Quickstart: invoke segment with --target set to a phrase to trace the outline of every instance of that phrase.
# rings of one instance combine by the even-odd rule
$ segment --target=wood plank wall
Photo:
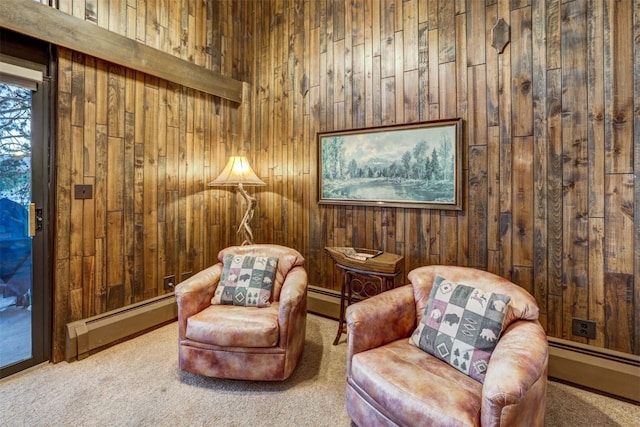
[[[57,94],[55,258],[53,361],[64,360],[65,323],[93,316],[166,293],[162,279],[173,274],[178,280],[215,262],[219,250],[235,242],[234,225],[241,220],[228,218],[236,213],[236,195],[232,191],[212,189],[206,185],[222,170],[229,155],[236,153],[251,155],[250,147],[241,144],[243,106],[129,69],[65,49],[59,49]],[[135,1],[59,0],[57,6],[62,11],[196,64],[239,80],[249,80],[250,69],[240,59],[240,52],[251,56],[250,44],[246,42],[245,29],[251,26],[249,11],[230,1]],[[73,190],[75,184],[92,184],[94,197],[88,200],[75,200]]]
[[[59,0],[59,10],[250,84],[250,99],[240,106],[73,52],[60,50],[56,155],[56,239],[54,360],[63,360],[65,323],[164,293],[162,277],[194,272],[211,263],[221,248],[238,242],[235,232],[243,211],[235,192],[206,188],[232,154],[246,154],[267,186],[249,190],[260,200],[253,223],[256,240],[293,246],[305,254],[311,284],[336,291],[339,276],[322,248],[346,245],[380,248],[405,255],[404,272],[428,263],[468,265],[507,276],[534,294],[541,308],[541,321],[550,336],[640,355],[640,316],[634,300],[640,300],[640,183],[633,178],[640,168],[640,88],[640,1],[538,0],[372,0],[169,1]],[[412,209],[317,205],[317,132],[420,121],[452,117],[464,119],[464,210],[460,212]],[[510,25],[511,41],[500,55],[491,45],[491,28],[500,17]],[[588,341],[571,335],[571,317],[596,320],[597,339]],[[74,200],[72,190],[76,183],[94,184],[93,200]]]
[[[254,121],[252,131],[257,150],[255,170],[269,185],[258,192],[257,241],[273,241],[297,247],[306,255],[312,285],[338,290],[339,275],[322,249],[326,246],[355,246],[381,249],[405,255],[404,272],[429,263],[465,265],[488,270],[510,278],[535,295],[541,309],[541,321],[550,336],[640,355],[640,316],[636,301],[640,299],[640,234],[638,226],[640,185],[633,175],[639,173],[640,131],[636,112],[640,107],[640,1],[534,0],[276,0],[255,3],[254,39]],[[463,212],[352,206],[317,206],[317,132],[459,117],[464,119],[464,208]],[[500,17],[510,25],[510,42],[500,55],[491,45],[491,29]],[[589,341],[571,334],[572,317],[597,321],[597,338]]]

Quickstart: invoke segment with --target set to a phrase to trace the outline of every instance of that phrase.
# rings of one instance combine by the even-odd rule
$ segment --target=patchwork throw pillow
[[[257,307],[266,307],[270,305],[270,298],[278,262],[278,257],[268,257],[226,254],[223,260],[223,269],[219,284],[212,299],[212,304],[218,304]]]
[[[422,320],[410,338],[410,343],[442,360],[483,384],[490,357],[502,332],[506,312],[511,298],[502,294],[486,292],[465,284],[453,283],[442,277],[436,277]]]

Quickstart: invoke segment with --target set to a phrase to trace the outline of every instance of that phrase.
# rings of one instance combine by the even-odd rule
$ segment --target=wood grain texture
[[[235,230],[244,211],[236,191],[205,186],[218,175],[230,154],[245,154],[267,186],[249,190],[259,201],[253,224],[256,241],[290,245],[305,255],[310,284],[337,291],[340,277],[323,249],[327,246],[363,246],[404,255],[402,282],[411,268],[433,263],[469,265],[508,277],[533,294],[541,308],[541,321],[549,336],[587,342],[570,334],[572,316],[597,322],[597,336],[587,344],[640,355],[639,275],[640,133],[637,113],[640,103],[640,0],[629,2],[548,1],[544,2],[408,0],[345,0],[237,2],[145,2],[111,3],[88,1],[61,2],[61,10],[71,15],[84,9],[86,21],[231,78],[245,80],[249,100],[240,105],[129,68],[66,49],[59,49],[56,138],[55,357],[62,358],[64,323],[163,293],[162,277],[173,274],[178,278],[212,264],[221,248],[238,242]],[[453,117],[463,118],[464,209],[460,212],[416,209],[317,205],[317,132]],[[491,28],[500,17],[511,26],[511,42],[500,55],[491,46]],[[81,202],[71,199],[75,183],[94,183],[94,200]]]
[[[133,66],[140,70],[174,82],[179,81],[183,84],[236,102],[240,101],[241,82],[183,61],[170,54],[160,51],[151,38],[151,45],[137,43],[125,35],[127,26],[126,11],[126,3],[110,2],[108,29],[104,29],[36,2],[26,2],[19,0],[4,0],[0,5],[0,26],[40,39],[50,41],[58,45],[94,56],[124,66]],[[124,11],[118,8],[118,4],[125,4]],[[74,1],[74,10],[78,10],[75,5],[84,3]],[[152,16],[149,22],[155,23]]]

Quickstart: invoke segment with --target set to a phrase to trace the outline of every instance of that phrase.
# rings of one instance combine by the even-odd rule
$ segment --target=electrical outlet
[[[164,290],[167,291],[173,291],[175,287],[176,283],[175,282],[175,275],[172,275],[164,277]]]
[[[596,339],[596,321],[587,320],[576,318],[572,318],[572,334],[585,338],[590,339]]]

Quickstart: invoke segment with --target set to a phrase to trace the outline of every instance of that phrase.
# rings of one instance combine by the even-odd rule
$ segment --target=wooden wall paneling
[[[395,124],[396,110],[395,112],[396,102],[395,104],[396,96],[396,88],[395,77],[388,77],[381,80],[381,118],[380,125],[385,126]]]
[[[605,87],[605,103],[610,105],[605,114],[605,219],[607,229],[605,243],[606,286],[617,286],[617,290],[604,288],[607,295],[619,295],[620,316],[632,312],[633,279],[629,278],[634,274],[634,239],[631,232],[633,228],[633,215],[634,181],[632,173],[634,161],[633,156],[634,148],[630,146],[633,135],[632,121],[628,120],[633,108],[633,96],[628,89],[633,86],[632,75],[629,71],[633,69],[632,38],[632,15],[615,4],[606,4],[606,11],[604,49],[604,82],[609,83]],[[624,348],[627,353],[635,348],[633,319],[629,318],[617,317],[618,330],[614,331],[608,330],[609,345],[613,348]],[[634,143],[637,151],[638,143],[636,139]],[[616,241],[614,250],[612,243]],[[626,297],[621,297],[624,292]]]
[[[511,278],[536,295],[548,335],[581,341],[566,331],[572,315],[596,320],[598,335],[588,344],[638,353],[638,317],[630,295],[637,297],[638,231],[638,185],[632,178],[638,167],[637,123],[629,120],[634,100],[627,88],[638,83],[632,68],[640,68],[632,35],[639,32],[626,4],[571,2],[444,2],[436,0],[324,1],[312,2],[213,2],[206,4],[147,3],[153,11],[132,2],[123,8],[80,2],[88,19],[198,64],[247,81],[252,85],[251,117],[247,120],[233,103],[158,81],[87,56],[80,59],[61,49],[57,132],[59,161],[57,167],[57,235],[67,237],[56,240],[56,284],[56,319],[66,323],[69,313],[99,311],[145,298],[145,288],[161,294],[163,273],[180,275],[205,266],[223,245],[237,242],[235,227],[244,211],[235,190],[204,188],[236,151],[248,156],[268,187],[254,189],[260,203],[254,223],[256,240],[295,245],[306,258],[311,284],[338,291],[341,278],[324,252],[324,246],[354,244],[379,247],[405,255],[404,271],[426,263],[473,265]],[[317,132],[458,116],[464,119],[465,208],[463,212],[317,205]],[[71,192],[75,167],[82,182],[95,183],[95,200],[83,202],[81,220],[73,218]],[[499,17],[511,24],[511,42],[500,55],[490,45],[491,28]],[[149,226],[157,233],[156,255],[144,249]],[[112,157],[122,163],[121,179],[113,175]],[[148,209],[155,205],[157,219],[149,222]],[[85,154],[78,158],[73,144],[79,144]],[[155,260],[156,279],[147,271]],[[153,188],[159,200],[147,200]],[[56,324],[57,340],[65,332]],[[155,184],[147,174],[155,169]],[[155,96],[155,111],[148,101]],[[159,26],[149,25],[153,15]]]
[[[84,58],[81,54],[73,53],[71,67],[72,71],[71,84],[71,156],[70,160],[72,185],[79,184],[84,184],[84,133],[83,129],[84,119],[84,103],[82,97],[84,90]],[[90,232],[82,227],[72,227],[69,236],[69,280],[68,285],[70,289],[69,300],[70,315],[76,319],[83,318],[83,294],[89,291],[83,284],[83,249],[84,235]],[[83,201],[71,196],[70,201],[70,218],[84,217]]]
[[[417,0],[417,4],[418,22],[427,24],[428,26],[428,16],[429,0]]]
[[[381,222],[383,238],[383,249],[388,252],[393,252],[396,248],[396,244],[397,240],[396,236],[397,232],[395,228],[396,220],[395,221],[397,209],[389,208],[382,208],[381,215]]]
[[[429,45],[428,40],[429,30],[427,25],[421,22],[418,31],[418,44],[417,48],[418,54],[418,81],[417,90],[419,114],[418,121],[426,121],[428,116],[429,106],[428,92],[429,90]]]
[[[165,162],[166,175],[164,185],[165,194],[161,196],[165,198],[165,213],[164,217],[165,237],[165,257],[164,276],[171,274],[181,275],[183,272],[179,270],[178,260],[179,256],[178,233],[178,225],[179,209],[178,205],[179,191],[178,178],[179,168],[179,125],[180,121],[179,112],[180,90],[177,85],[168,82],[166,93],[166,123]],[[182,276],[176,276],[176,281],[181,282]],[[215,117],[211,116],[214,122]]]
[[[179,106],[178,154],[178,161],[177,172],[178,180],[178,204],[179,208],[178,225],[178,245],[181,249],[182,255],[178,262],[178,270],[182,272],[190,271],[190,267],[187,258],[184,254],[188,252],[187,219],[188,212],[191,212],[189,203],[190,199],[187,195],[188,153],[186,142],[187,136],[187,90],[182,90],[180,94]]]
[[[609,108],[606,114],[606,122],[605,139],[607,143],[605,152],[606,158],[606,173],[630,173],[633,169],[632,147],[633,133],[633,122],[629,119],[633,114],[633,95],[629,89],[633,86],[633,80],[632,23],[632,14],[620,4],[613,2],[606,5],[605,39],[605,73],[606,91],[605,95]]]
[[[500,155],[500,138],[499,134],[500,130],[498,126],[490,126],[487,131],[486,159],[487,181],[487,211],[486,216],[487,260],[487,269],[490,271],[499,271],[498,257],[500,249],[499,245],[500,239]]]
[[[588,314],[589,320],[596,321],[596,335],[595,339],[589,340],[589,344],[601,347],[606,347],[605,337],[607,336],[606,326],[607,320],[605,298],[605,292],[606,284],[604,256],[605,223],[604,218],[595,217],[589,219],[589,268],[588,272],[590,281],[588,292],[589,310]]]
[[[95,206],[94,232],[96,240],[96,252],[95,267],[97,272],[96,276],[95,293],[93,297],[93,314],[103,313],[106,309],[107,284],[106,259],[106,241],[107,227],[106,220],[107,212],[106,207],[107,187],[106,183],[107,167],[108,140],[106,124],[97,124],[95,129],[96,135],[95,144],[95,161],[96,165],[94,194]],[[98,93],[104,91],[101,85],[97,85]],[[96,113],[96,122],[98,116]],[[96,112],[100,109],[96,108]]]
[[[547,222],[548,238],[547,242],[548,273],[546,278],[548,298],[548,318],[547,330],[550,335],[558,337],[562,336],[562,310],[557,309],[562,306],[563,286],[563,249],[564,245],[563,224],[563,185],[562,176],[563,154],[562,140],[563,136],[562,123],[562,93],[561,70],[558,68],[547,72],[547,91],[546,95],[548,146],[547,196],[548,210]]]
[[[216,127],[215,123],[216,119],[213,109],[214,107],[213,96],[208,95],[204,96],[203,111],[203,127],[202,131],[203,145],[203,160],[201,178],[202,180],[200,185],[201,189],[203,216],[204,221],[202,230],[201,263],[202,269],[207,267],[213,264],[216,258],[217,252],[208,242],[211,238],[216,238],[218,215],[215,215],[215,213],[211,195],[213,189],[207,185],[218,175],[213,176],[212,168],[214,148],[214,135],[213,131]],[[178,272],[176,277],[178,281],[186,278],[189,272]],[[167,139],[167,150],[169,147],[169,142]],[[196,273],[192,271],[191,274]]]
[[[371,49],[372,60],[371,69],[371,112],[372,116],[367,116],[366,120],[367,126],[377,126],[381,124],[381,93],[382,89],[381,82],[381,32],[380,25],[381,15],[380,3],[373,0],[373,4],[371,8],[371,28],[372,26]],[[365,25],[370,22],[366,21]]]
[[[597,2],[587,9],[587,29],[589,42],[587,46],[588,99],[589,116],[588,129],[589,192],[589,217],[604,217],[604,198],[600,196],[604,193],[605,155],[605,122],[604,55],[604,3]]]
[[[456,61],[449,62],[440,64],[439,79],[439,110],[441,119],[454,118],[458,116],[456,95],[457,93],[457,84]]]
[[[532,85],[532,34],[531,7],[526,7],[521,9],[514,10],[511,14],[511,39],[510,46],[512,58],[511,66],[512,97],[511,122],[513,123],[512,130],[512,136],[527,136],[533,134],[533,106],[531,89]]]
[[[495,48],[491,47],[492,39],[492,29],[497,21],[497,5],[486,6],[485,17],[486,18],[484,39],[485,41],[485,50],[486,78],[487,82],[486,86],[487,118],[487,126],[499,126],[499,74],[498,70],[499,62],[499,55]],[[476,47],[475,42],[472,46]]]
[[[634,324],[633,317],[635,316],[633,306],[633,278],[631,275],[607,272],[605,275],[605,299],[607,319],[605,327],[607,348],[627,353],[632,353],[634,345]]]
[[[402,26],[403,40],[404,42],[402,47],[403,51],[402,57],[403,63],[403,68],[405,72],[416,70],[418,67],[418,55],[415,54],[418,50],[418,4],[417,0],[407,0],[402,2]],[[411,86],[414,88],[418,86]]]
[[[196,201],[194,196],[196,191],[194,170],[196,161],[195,152],[195,116],[196,112],[195,105],[195,91],[190,89],[185,92],[184,101],[186,105],[185,124],[185,137],[183,143],[185,147],[185,169],[184,196],[186,200],[186,205],[184,227],[182,231],[185,235],[185,244],[182,249],[186,251],[185,258],[184,271],[194,271],[195,235],[195,214]],[[238,217],[236,212],[233,216],[234,220]]]
[[[438,7],[439,9],[439,0],[426,0],[428,2],[426,14],[427,14],[427,21],[430,28],[438,28],[439,24]]]
[[[133,259],[132,296],[133,301],[137,302],[143,300],[145,291],[144,262],[144,201],[143,197],[144,193],[144,167],[145,163],[144,154],[145,150],[144,141],[145,119],[144,121],[145,107],[145,77],[143,73],[135,72],[135,80],[131,82],[135,102],[133,107],[135,116],[133,157],[131,161],[133,162],[133,175],[132,182],[133,193],[128,196],[132,198],[133,232],[133,250],[132,255]]]
[[[534,155],[533,142],[533,136],[513,137],[513,196],[513,228],[514,232],[512,240],[513,250],[513,265],[533,267],[534,233],[534,180],[533,159]]]
[[[318,97],[304,105],[309,121],[302,134],[295,134],[285,158],[303,163],[298,138],[315,143],[315,131],[364,126],[461,116],[465,119],[465,211],[458,213],[385,208],[378,210],[366,207],[310,206],[309,230],[320,230],[320,237],[310,237],[308,253],[322,253],[322,246],[349,243],[375,245],[379,235],[385,247],[405,252],[405,267],[420,265],[422,259],[440,263],[473,264],[511,278],[536,295],[542,308],[544,324],[562,338],[568,315],[562,311],[577,301],[564,288],[577,271],[573,258],[571,223],[565,209],[576,201],[606,205],[583,195],[586,189],[598,193],[596,186],[603,179],[593,175],[590,183],[581,182],[579,195],[572,194],[574,183],[566,178],[581,167],[566,161],[572,135],[584,133],[588,106],[596,111],[603,81],[597,68],[585,79],[576,72],[572,55],[563,47],[576,24],[561,13],[571,7],[586,10],[582,1],[570,6],[554,0],[547,2],[445,2],[425,0],[376,2],[365,0],[361,2],[322,2],[304,6],[305,21],[304,36],[312,37],[312,22],[318,26],[318,59],[305,57],[305,64],[318,63],[318,84],[309,83],[309,94],[316,85]],[[273,74],[274,66],[292,64],[277,46],[274,54],[255,63],[258,77],[269,73],[272,86],[284,88],[268,94],[280,104],[281,117],[297,117],[295,101],[280,102],[279,93],[290,95],[290,86],[302,85],[295,71]],[[589,260],[603,259],[597,247],[598,236],[609,236],[608,220],[604,219],[604,232],[597,234],[598,216],[583,215],[575,223],[587,220],[585,247],[591,245]],[[512,41],[500,55],[490,44],[491,28],[500,17],[512,26]],[[592,31],[605,31],[598,7],[589,12],[596,19],[577,34],[591,47]],[[324,270],[309,277],[336,275],[331,262],[325,257],[313,266]],[[598,289],[589,278],[583,290],[574,292],[597,300]],[[595,65],[604,49],[597,44],[588,51]],[[567,95],[568,75],[583,83]],[[283,37],[272,30],[267,45],[278,46]],[[290,27],[297,29],[298,10],[287,15]],[[600,171],[599,159],[588,151],[584,157]],[[574,106],[581,123],[562,115]],[[364,89],[364,107],[361,111],[359,92]],[[296,228],[296,220],[287,219],[287,227]],[[317,122],[314,126],[312,108],[317,108]],[[474,234],[478,229],[485,238],[484,243]],[[464,235],[453,243],[448,235]],[[321,222],[318,226],[311,225],[313,216]],[[356,8],[364,5],[364,17]],[[299,57],[294,44],[293,56]],[[364,84],[359,76],[364,71]]]
[[[532,44],[531,7],[525,7],[511,12],[512,39],[510,44],[513,61],[511,62],[512,94],[511,110],[512,134],[512,166],[513,170],[512,211],[512,261],[514,266],[533,266],[533,260],[533,161],[533,140],[529,136],[533,135],[532,71]]]
[[[193,235],[192,270],[196,272],[202,270],[205,266],[203,256],[205,242],[204,240],[205,226],[204,222],[205,214],[204,194],[205,190],[204,173],[205,146],[209,144],[205,136],[205,121],[209,121],[209,117],[205,117],[207,95],[201,92],[194,91],[194,126],[193,137],[194,141],[193,150],[193,165],[192,169],[193,179]]]
[[[346,118],[345,109],[345,39],[339,39],[333,43],[334,62],[333,77],[333,85],[332,83],[334,102],[333,106],[334,114],[334,129],[346,129],[345,116]]]
[[[319,131],[320,119],[320,74],[317,69],[310,66],[309,70],[312,76],[317,74],[317,79],[311,78],[312,83],[317,81],[317,84],[311,86],[309,94],[309,132],[307,141],[310,148],[310,157],[308,203],[304,205],[309,207],[308,213],[309,226],[307,235],[308,253],[307,262],[309,266],[309,276],[310,283],[318,283],[319,274],[321,270],[321,260],[324,254],[322,240],[327,235],[322,233],[321,219],[321,215],[319,207],[317,203],[318,198],[317,179],[318,168],[317,163],[317,142],[316,135]],[[317,53],[319,54],[319,44]],[[311,275],[315,273],[315,277]]]
[[[126,305],[164,292],[161,280],[164,274],[180,275],[203,266],[205,254],[217,251],[220,238],[211,244],[204,243],[205,227],[211,206],[215,206],[214,218],[220,218],[218,207],[205,202],[203,175],[210,174],[211,166],[199,161],[208,146],[210,112],[215,111],[216,129],[226,142],[238,131],[228,131],[238,120],[231,114],[220,115],[220,99],[186,93],[184,88],[105,61],[61,48],[58,81],[58,149],[56,201],[57,228],[56,261],[54,361],[63,359],[64,323]],[[160,1],[147,4],[91,2],[87,13],[78,13],[86,6],[83,2],[63,4],[62,9],[127,37],[141,41],[158,49],[210,67],[235,67],[238,74],[246,76],[247,61],[236,61],[241,52],[252,52],[249,46],[238,48],[241,24],[230,22],[231,6],[221,4],[222,14],[213,27],[210,6],[174,3],[172,8]],[[84,201],[72,199],[73,184],[88,183],[94,185],[94,199]],[[221,61],[227,43],[230,57],[226,64]],[[229,240],[228,227],[218,227],[224,239]],[[250,19],[251,12],[239,14],[243,23]],[[217,53],[218,63],[210,58],[210,52]],[[223,198],[222,209],[230,206]],[[229,103],[221,108],[235,108]]]
[[[395,69],[395,55],[394,51],[396,46],[394,37],[395,33],[395,24],[394,24],[396,9],[396,5],[394,0],[384,0],[381,2],[380,21],[380,46],[381,68],[381,76],[383,79],[394,75]]]
[[[419,250],[416,262],[421,265],[427,265],[431,262],[429,260],[432,255],[432,249],[431,245],[434,238],[432,235],[431,220],[431,211],[423,208],[419,213]]]
[[[511,46],[507,46],[498,58],[498,87],[500,88],[498,100],[499,104],[500,148],[500,217],[499,221],[500,235],[500,248],[501,252],[500,265],[497,274],[510,279],[512,273],[511,269],[512,261],[512,151],[511,133],[512,129],[511,116]],[[497,19],[503,18],[508,25],[511,21],[510,11],[507,4],[503,2],[498,4]]]
[[[145,81],[144,94],[145,110],[144,147],[144,162],[143,171],[144,177],[143,196],[143,217],[144,239],[143,243],[144,275],[144,299],[150,298],[158,295],[159,282],[158,273],[158,246],[159,242],[158,229],[158,144],[158,122],[159,110],[157,80],[147,77]]]
[[[353,128],[364,128],[366,125],[365,95],[366,91],[364,70],[365,66],[365,60],[364,43],[353,46],[353,60],[352,83],[351,87],[352,95],[352,114],[351,123]]]
[[[409,271],[419,266],[420,252],[421,246],[420,242],[421,238],[420,232],[422,228],[420,222],[420,211],[415,209],[408,209],[405,216],[406,219],[405,224],[406,228],[405,249],[404,255],[408,259],[404,261]]]
[[[487,33],[486,24],[487,7],[482,3],[467,0],[469,4],[466,9],[466,13],[460,16],[465,17],[466,37],[466,44],[475,48],[467,50],[466,60],[469,66],[474,66],[486,63],[485,49],[487,49],[487,44],[480,42],[485,39]]]
[[[634,299],[635,316],[634,331],[633,337],[634,339],[634,345],[632,349],[634,354],[640,354],[640,317],[637,313],[638,309],[637,305],[640,300],[640,285],[637,278],[640,277],[640,179],[634,179],[634,214],[633,218],[634,228]],[[640,108],[640,79],[636,77],[640,75],[640,0],[635,0],[633,7],[633,20],[634,24],[633,33],[634,44],[633,55],[633,62],[634,88],[634,112]],[[640,169],[640,115],[634,114],[634,171],[637,173]]]
[[[437,111],[439,108],[439,72],[438,49],[438,39],[439,30],[435,27],[429,27],[428,36],[428,66],[429,70],[428,75],[428,100],[430,106]],[[439,118],[439,114],[434,117],[430,114],[427,116],[429,120]]]
[[[454,2],[448,1],[438,1],[438,28],[439,32],[438,37],[438,62],[441,64],[455,61],[456,55],[456,37],[455,6]]]
[[[587,219],[588,211],[586,184],[587,180],[587,128],[586,117],[580,112],[587,101],[586,92],[585,55],[587,42],[586,35],[586,11],[584,1],[562,5],[562,88],[563,116],[562,120],[563,134],[563,188],[564,248],[563,276],[564,295],[563,338],[571,339],[571,317],[586,318],[588,315],[588,223]]]
[[[395,86],[394,91],[394,117],[391,119],[392,123],[405,123],[405,104],[404,100],[405,93],[404,84],[403,55],[404,33],[400,31],[395,32],[394,41],[395,44],[394,53],[395,62],[394,79]]]
[[[606,210],[605,221],[607,229],[604,242],[605,246],[605,293],[622,295],[622,288],[616,290],[606,287],[610,286],[631,286],[625,291],[629,294],[623,299],[616,299],[616,309],[625,312],[633,313],[633,287],[634,261],[633,257],[634,239],[632,232],[633,226],[633,210],[634,179],[632,174],[611,174],[606,176],[606,187],[605,200]],[[618,348],[627,348],[621,351],[631,352],[634,344],[627,339],[633,336],[633,326],[624,321],[617,324],[618,331],[608,330],[609,345]],[[610,310],[614,308],[607,307],[608,315],[615,316]],[[616,280],[612,282],[609,281],[612,276]],[[613,301],[609,299],[607,303]]]
[[[605,333],[606,317],[604,300],[605,294],[605,262],[604,249],[605,227],[604,217],[605,213],[605,198],[600,196],[604,193],[605,177],[605,157],[604,120],[605,113],[604,94],[604,6],[603,2],[598,2],[587,9],[587,36],[589,40],[587,47],[588,99],[588,115],[589,119],[587,127],[588,152],[589,224],[589,288],[588,298],[589,304],[588,315],[589,319],[596,322],[596,336],[595,340],[589,340],[589,344],[605,347]]]
[[[344,107],[344,118],[345,124],[344,128],[353,128],[353,67],[354,69],[353,60],[353,47],[354,43],[353,40],[352,17],[351,9],[353,9],[354,5],[350,3],[350,7],[345,9],[344,2],[342,12],[344,13],[343,18],[344,27],[343,31],[344,49],[343,83],[344,87],[343,98],[342,96]]]
[[[441,117],[446,118],[455,117],[459,117],[468,122],[469,112],[469,96],[467,54],[466,19],[464,14],[458,14],[455,18],[456,53],[454,62],[455,74],[455,85],[456,93],[455,98],[456,102],[455,113],[452,111]],[[475,234],[475,230],[470,230],[469,225],[470,215],[474,215],[477,213],[466,210],[457,213],[457,235],[461,237],[458,242],[457,257],[457,263],[460,265],[469,265],[470,231]],[[469,137],[468,126],[462,126],[461,130],[462,134],[463,146],[461,154],[462,168],[462,182],[469,183],[469,146],[474,143]],[[463,203],[468,203],[469,195],[467,188],[461,188]]]
[[[390,253],[391,252],[399,254],[404,254],[407,247],[407,234],[406,221],[407,217],[405,208],[400,208],[398,214],[394,218],[394,225],[396,232],[394,236],[395,249],[390,249]],[[408,267],[411,260],[407,257],[405,257],[405,271],[408,272],[409,271]]]
[[[125,300],[123,278],[123,264],[124,266],[123,246],[122,211],[109,211],[107,214],[107,228],[109,232],[106,237],[106,259],[105,268],[107,272],[106,295],[106,310],[108,311],[125,306]],[[114,142],[110,141],[110,145]]]
[[[540,2],[532,6],[531,16],[532,30],[532,80],[531,91],[533,106],[533,209],[533,292],[540,309],[539,320],[545,329],[547,325],[547,315],[548,311],[547,296],[548,258],[547,245],[548,235],[547,231],[548,213],[547,193],[548,153],[548,135],[546,127],[547,107],[545,100],[547,80],[546,73],[546,45],[545,41],[546,27],[546,3]]]
[[[124,235],[128,237],[124,240],[124,267],[125,273],[124,280],[124,284],[126,299],[130,302],[136,301],[134,292],[135,284],[134,277],[135,267],[135,240],[131,237],[135,235],[134,198],[134,194],[130,190],[134,188],[135,168],[134,160],[135,154],[135,141],[136,131],[135,120],[136,74],[134,70],[126,69],[126,78],[124,104],[125,108],[124,131],[123,165],[123,185],[124,189],[123,212],[123,221]]]
[[[469,151],[468,186],[469,190],[468,205],[465,210],[468,212],[468,236],[460,236],[462,241],[466,240],[468,243],[468,265],[482,269],[487,268],[487,210],[488,190],[487,167],[487,144],[469,145]]]
[[[158,295],[164,294],[164,283],[163,278],[169,275],[166,270],[167,265],[166,258],[167,243],[166,216],[166,194],[165,179],[167,171],[166,168],[166,156],[162,155],[161,149],[157,146],[159,155],[157,156],[156,165],[157,178],[155,190],[156,192],[156,213],[155,217],[156,221],[155,231],[157,236],[155,261],[157,262],[156,269],[157,273],[156,278],[156,291]]]

